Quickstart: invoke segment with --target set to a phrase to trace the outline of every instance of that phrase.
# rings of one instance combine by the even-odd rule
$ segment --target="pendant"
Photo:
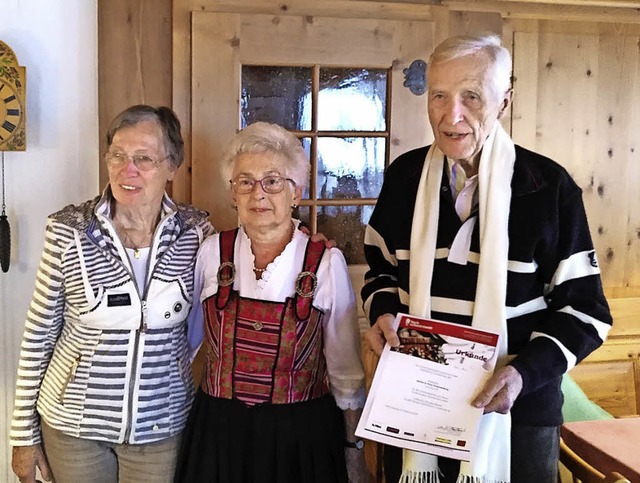
[[[134,257],[135,259],[139,259],[140,257],[140,252],[138,248],[134,248]]]

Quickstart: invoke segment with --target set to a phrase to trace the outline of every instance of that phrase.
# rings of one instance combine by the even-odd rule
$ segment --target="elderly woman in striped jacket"
[[[51,215],[47,221],[45,243],[33,298],[28,312],[20,359],[11,437],[14,471],[23,483],[36,482],[36,466],[47,480],[53,476],[57,482],[163,482],[172,480],[179,437],[184,427],[194,394],[185,322],[191,306],[195,255],[204,237],[214,232],[205,212],[172,201],[164,190],[183,160],[183,143],[178,120],[170,108],[139,105],[126,109],[114,119],[107,134],[107,150],[104,156],[109,175],[109,185],[101,196],[77,206],[69,206]]]

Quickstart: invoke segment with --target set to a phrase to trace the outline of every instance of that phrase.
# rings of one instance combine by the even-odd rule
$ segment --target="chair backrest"
[[[573,483],[630,483],[628,479],[616,472],[606,475],[596,469],[574,452],[565,442],[561,437],[560,442],[560,454],[559,458],[561,463],[568,469],[572,477]]]
[[[613,472],[605,478],[605,482],[608,483],[630,483],[630,480],[629,480],[618,472]]]

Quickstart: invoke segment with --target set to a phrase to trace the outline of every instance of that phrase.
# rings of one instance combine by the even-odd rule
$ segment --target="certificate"
[[[356,431],[357,436],[391,445],[469,462],[483,409],[474,407],[470,404],[493,372],[497,355],[498,334],[467,326],[411,316],[406,314],[398,314],[394,322],[400,341],[400,346],[391,348],[387,343],[380,358],[366,403]]]

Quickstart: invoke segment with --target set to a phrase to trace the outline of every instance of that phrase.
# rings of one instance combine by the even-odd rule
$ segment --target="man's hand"
[[[484,408],[484,413],[497,412],[501,414],[506,414],[509,412],[522,389],[523,385],[522,377],[519,373],[513,366],[508,365],[498,369],[486,383],[482,391],[475,399],[472,403],[473,407]]]
[[[12,457],[12,469],[19,479],[20,483],[37,483],[36,476],[36,467],[38,467],[43,478],[47,481],[52,481],[52,475],[45,455],[40,444],[13,448]]]
[[[389,343],[391,347],[396,347],[400,345],[400,342],[396,332],[393,328],[393,322],[395,318],[392,314],[387,313],[378,317],[374,325],[367,330],[364,335],[364,342],[365,348],[371,350],[380,356],[384,347],[385,342]]]

